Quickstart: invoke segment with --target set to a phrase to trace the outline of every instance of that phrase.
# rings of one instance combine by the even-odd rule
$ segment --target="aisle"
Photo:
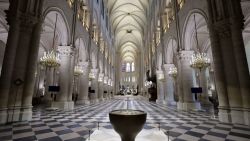
[[[168,130],[171,140],[211,140],[216,141],[229,139],[242,141],[246,140],[250,140],[250,127],[238,125],[219,123],[217,119],[211,119],[209,114],[198,112],[179,112],[174,109],[152,103],[136,98],[130,97],[128,102],[127,98],[121,97],[116,97],[118,98],[97,104],[77,106],[73,111],[52,111],[38,110],[34,109],[32,121],[15,123],[11,125],[0,126],[0,140],[10,140],[27,141],[31,140],[52,141],[68,140],[69,141],[84,141],[88,136],[89,130],[92,131],[97,128],[97,124],[99,121],[99,126],[110,129],[112,127],[109,122],[108,115],[109,111],[122,108],[126,108],[128,103],[130,108],[143,110],[148,113],[147,122],[144,128],[147,129],[158,128],[160,122],[160,128],[167,134]]]

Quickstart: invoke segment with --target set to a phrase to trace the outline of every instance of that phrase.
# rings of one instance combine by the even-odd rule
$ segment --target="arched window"
[[[127,63],[126,66],[126,72],[130,72],[130,63]]]
[[[132,66],[131,71],[134,72],[135,70],[134,62],[132,62]]]

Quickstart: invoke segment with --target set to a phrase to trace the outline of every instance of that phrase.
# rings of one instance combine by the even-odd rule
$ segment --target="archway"
[[[245,22],[245,27],[243,31],[243,36],[245,48],[246,54],[248,65],[249,71],[250,69],[250,14],[249,16],[244,19],[246,19]],[[250,71],[249,72],[250,74]]]
[[[214,86],[213,74],[213,62],[211,48],[209,33],[207,26],[207,19],[204,13],[201,11],[194,10],[187,18],[186,23],[184,27],[183,38],[183,46],[182,48],[186,51],[193,51],[194,54],[202,54],[200,53],[206,54],[206,58],[210,59],[210,66],[202,68],[202,69],[193,68],[191,73],[192,77],[193,82],[189,82],[191,87],[201,87],[202,89],[202,94],[198,95],[195,94],[195,100],[199,102],[200,102],[203,107],[211,107],[211,103],[209,101],[209,97],[215,99],[216,99],[212,101],[217,101],[217,100],[217,96],[211,94],[216,94],[215,91],[216,91],[214,87],[212,91],[210,84]]]
[[[58,85],[59,76],[59,72],[58,68],[52,68],[44,66],[39,63],[41,57],[43,57],[44,53],[52,50],[52,49],[56,52],[57,52],[58,46],[67,46],[69,43],[69,27],[67,23],[66,19],[62,11],[62,10],[55,8],[50,8],[44,11],[44,21],[42,27],[42,31],[40,39],[39,50],[37,61],[36,81],[35,90],[33,97],[36,99],[42,97],[44,97],[42,102],[47,102],[52,100],[50,95],[48,91],[48,86],[53,85]],[[33,100],[33,104],[38,104],[42,101],[38,102]],[[56,24],[56,29],[55,27]],[[55,31],[55,36],[54,34]]]
[[[5,48],[7,40],[8,34],[8,29],[6,21],[4,16],[2,15],[0,15],[0,77],[1,75],[2,65],[4,57]],[[0,13],[2,14],[1,11]]]

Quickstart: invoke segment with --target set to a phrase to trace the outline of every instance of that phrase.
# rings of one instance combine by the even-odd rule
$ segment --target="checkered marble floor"
[[[229,141],[233,140],[238,141],[250,141],[250,127],[248,126],[234,124],[220,123],[217,119],[213,119],[208,113],[202,112],[181,112],[169,107],[152,103],[136,98],[131,97],[129,101],[125,98],[120,97],[115,99],[97,104],[87,105],[79,105],[72,111],[63,111],[59,110],[55,111],[47,111],[43,109],[34,108],[33,117],[32,121],[28,122],[20,122],[7,125],[0,125],[0,141],[10,140],[19,141],[29,141],[33,140],[46,141],[59,141],[63,140],[68,141],[85,141],[89,134],[98,127],[111,129],[112,127],[109,122],[108,113],[113,110],[127,107],[127,103],[130,108],[135,109],[143,110],[147,112],[147,121],[144,127],[146,129],[159,128],[164,131],[166,135],[169,135],[170,139],[174,141],[204,141],[208,140],[215,141],[220,141],[225,140]]]

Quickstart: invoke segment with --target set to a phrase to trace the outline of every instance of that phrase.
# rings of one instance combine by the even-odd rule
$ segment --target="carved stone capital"
[[[184,50],[179,52],[179,57],[180,61],[190,61],[192,57],[192,56],[194,53],[194,51],[186,51]]]
[[[80,65],[84,68],[88,68],[89,64],[87,61],[85,62],[80,62],[79,65]]]
[[[61,57],[62,56],[73,56],[74,54],[74,49],[70,46],[58,46],[58,49],[57,49]]]
[[[171,67],[175,67],[175,65],[173,64],[164,64],[163,66],[165,71],[168,72]]]
[[[10,5],[8,10],[5,10],[6,16],[6,21],[7,21],[9,25],[14,24],[21,24],[20,29],[27,32],[27,31],[31,31],[33,30],[29,30],[29,28],[40,22],[41,23],[43,22],[42,9],[44,0],[36,0],[18,1],[13,0],[9,1],[9,3]]]

